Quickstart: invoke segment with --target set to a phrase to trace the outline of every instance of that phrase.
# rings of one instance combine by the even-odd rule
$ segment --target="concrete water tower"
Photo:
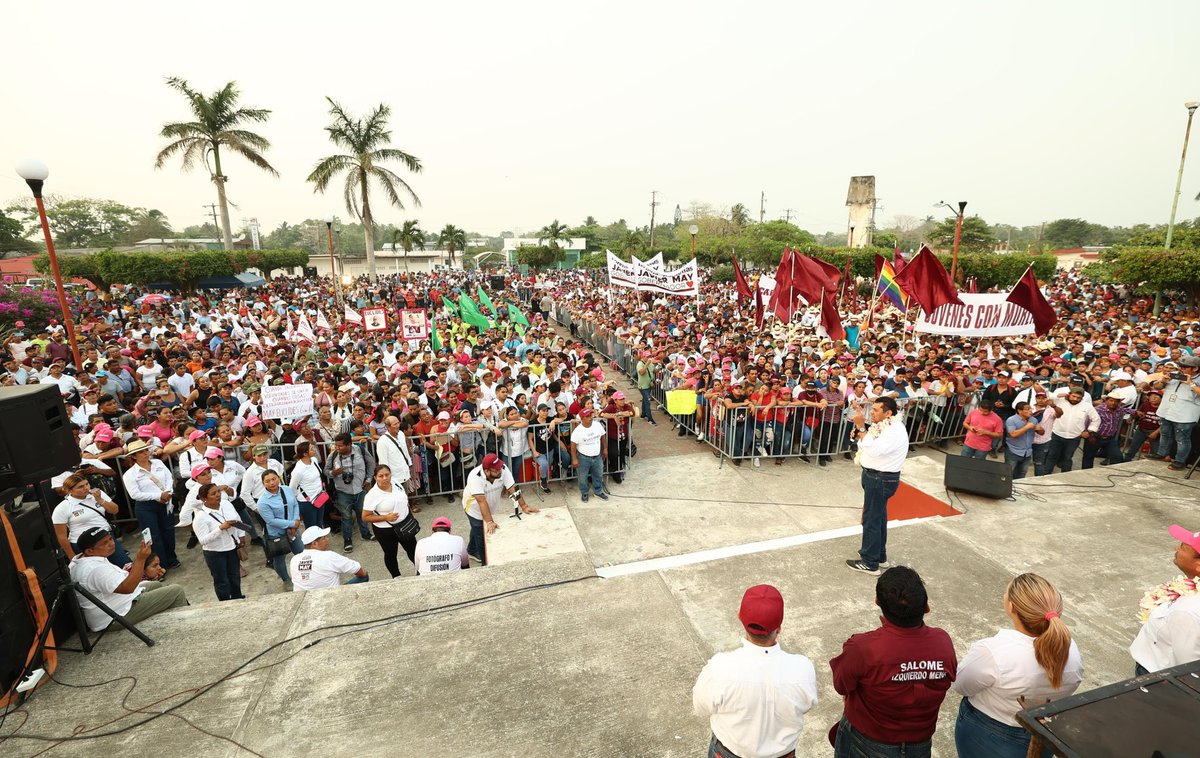
[[[849,216],[847,234],[847,246],[861,248],[871,246],[874,228],[874,211],[876,207],[875,184],[875,176],[854,176],[850,181],[846,204],[849,209]]]

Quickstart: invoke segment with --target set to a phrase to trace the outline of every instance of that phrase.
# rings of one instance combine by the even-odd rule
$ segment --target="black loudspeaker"
[[[316,279],[318,275],[316,267],[304,267],[304,277]]]
[[[14,557],[7,551],[7,539],[0,535],[0,542],[6,546],[0,559],[0,628],[0,692],[7,691],[22,671],[27,656],[36,639],[39,629],[26,601],[22,581],[18,574]],[[56,537],[37,503],[25,503],[22,509],[7,516],[26,567],[32,569],[36,574],[47,609],[51,606],[60,587],[69,577],[62,576],[55,552]],[[68,604],[58,613],[53,628],[56,645],[60,646],[77,632],[74,614]]]
[[[976,459],[953,455],[945,457],[944,485],[947,490],[960,491],[1000,499],[1010,498],[1012,494],[1012,469],[1006,462],[981,459]]]
[[[0,427],[0,489],[23,486],[46,480],[78,465],[81,459],[80,452],[73,437],[67,412],[56,384],[38,385],[0,388],[0,417],[4,420]]]
[[[489,275],[489,288],[494,291],[501,291],[505,289],[506,285],[506,280],[505,276],[499,275]]]

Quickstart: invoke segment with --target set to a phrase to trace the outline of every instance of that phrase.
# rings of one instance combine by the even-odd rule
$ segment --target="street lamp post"
[[[957,264],[959,253],[965,209],[967,205],[967,201],[958,201],[957,211],[953,206],[941,200],[936,206],[945,207],[956,213],[956,225],[952,255],[952,264],[950,273],[951,281],[957,285]]]
[[[45,164],[35,159],[26,159],[17,164],[16,171],[27,183],[32,191],[46,243],[48,254],[59,302],[73,357],[75,369],[82,372],[82,365],[72,316],[68,307],[65,291],[53,241],[45,210],[42,191],[44,183],[50,172]]]
[[[325,217],[325,222],[327,229],[327,233],[331,271],[331,279],[335,292],[335,298],[340,312],[342,310],[341,293],[337,272],[335,265],[332,226],[335,217],[331,215]]]
[[[1164,250],[1170,251],[1173,239],[1173,234],[1178,203],[1186,158],[1191,126],[1194,114],[1200,106],[1200,102],[1190,101],[1185,103],[1188,114],[1184,140],[1169,220],[1166,236]],[[1162,291],[1156,292],[1153,314],[1158,316],[1161,306]]]
[[[691,256],[694,260],[696,256],[696,237],[699,231],[699,227],[695,224],[689,225],[689,231],[691,238]]]

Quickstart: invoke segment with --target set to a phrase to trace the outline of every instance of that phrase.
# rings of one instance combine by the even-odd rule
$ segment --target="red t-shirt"
[[[852,635],[843,645],[842,653],[830,661],[835,690],[845,697],[845,715],[854,728],[872,740],[891,744],[923,742],[931,738],[936,728],[940,707],[957,673],[957,659],[952,641],[944,630],[927,626],[908,628],[895,626],[881,617],[882,627],[873,631]]]

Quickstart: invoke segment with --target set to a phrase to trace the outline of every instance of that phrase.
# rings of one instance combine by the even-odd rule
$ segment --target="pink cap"
[[[618,391],[613,394],[613,400],[618,400],[616,401],[624,400],[626,397],[625,393]]]
[[[435,381],[429,380],[424,383],[424,388],[426,389],[433,388],[437,386]]]
[[[187,439],[192,442],[202,438],[206,438],[207,436],[205,432],[198,429],[190,433]]]
[[[147,438],[152,437],[154,434],[153,428],[149,425],[144,425],[137,427],[136,432],[137,436]]]
[[[249,426],[261,425],[263,422],[259,417],[255,416],[250,416],[246,418],[246,425]]]
[[[1174,538],[1200,552],[1200,532],[1192,532],[1179,525],[1172,525],[1168,530],[1170,535]]]
[[[601,368],[598,367],[592,370],[591,375],[597,379],[603,379],[603,372]]]
[[[194,479],[205,472],[211,470],[211,467],[206,463],[201,462],[193,466],[190,472],[190,476]]]
[[[448,531],[451,527],[451,523],[449,519],[443,516],[434,519],[431,526],[431,529],[446,528]]]
[[[219,448],[215,446],[211,446],[205,451],[204,456],[206,459],[211,460],[223,458],[223,451]]]
[[[113,438],[113,433],[111,429],[100,429],[94,433],[94,441],[98,443],[103,443],[111,441]]]

